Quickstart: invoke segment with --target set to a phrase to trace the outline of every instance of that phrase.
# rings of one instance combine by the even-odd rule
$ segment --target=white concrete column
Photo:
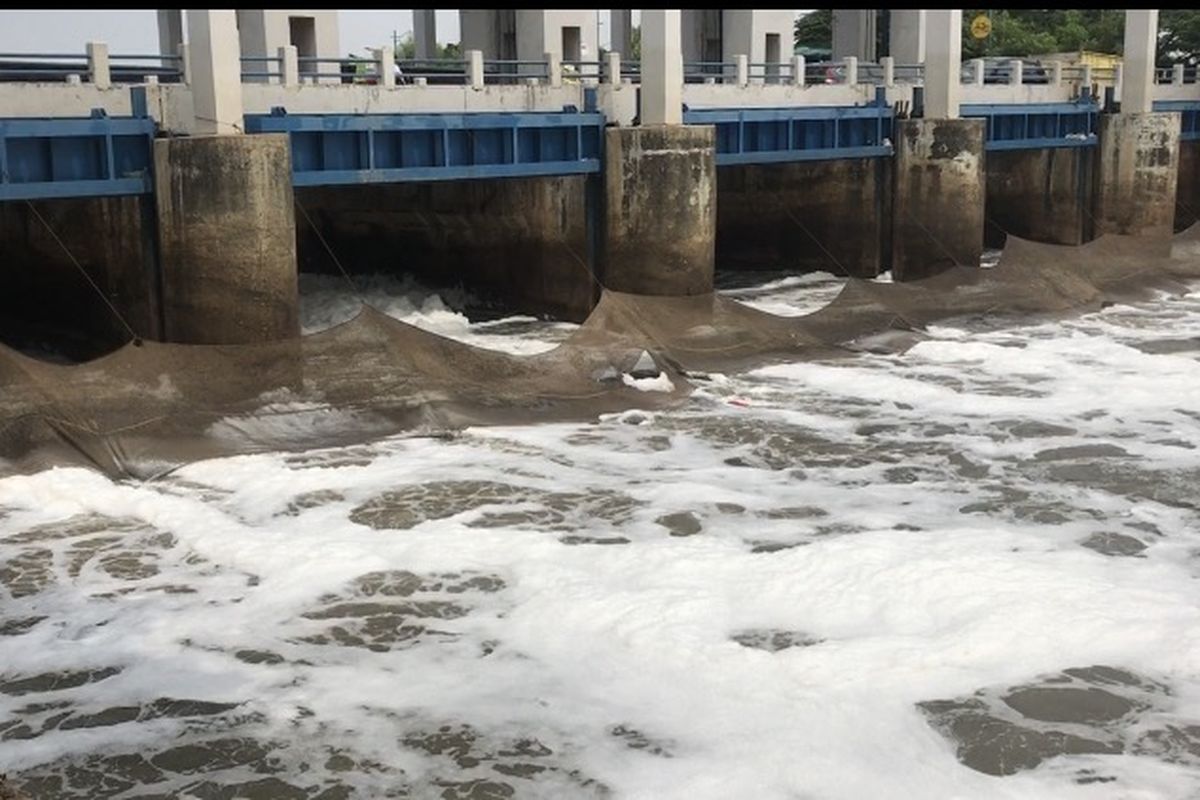
[[[831,31],[832,59],[837,60],[850,55],[869,62],[875,61],[876,53],[876,38],[878,13],[876,9],[844,9],[832,11]]]
[[[621,56],[620,52],[609,52],[606,57],[605,81],[614,86],[621,86]]]
[[[985,79],[985,60],[980,58],[971,60],[971,80],[974,85],[979,86],[984,85]]]
[[[182,11],[157,9],[157,18],[159,48],[158,52],[164,55],[176,55],[180,54],[179,48],[184,39]],[[174,66],[174,62],[164,61],[163,66],[169,68]]]
[[[1081,70],[1081,87],[1086,87],[1090,90],[1093,84],[1093,73],[1091,65],[1084,65]]]
[[[791,81],[794,86],[804,86],[806,82],[806,61],[804,56],[793,56],[792,61],[792,70]]]
[[[86,49],[89,78],[94,87],[101,89],[108,89],[112,86],[108,47],[106,43],[100,42],[87,42]]]
[[[749,59],[748,55],[742,54],[735,56],[736,70],[736,85],[743,88],[749,84]]]
[[[179,64],[179,68],[181,71],[182,80],[185,85],[190,85],[192,82],[192,75],[190,49],[189,45],[181,42],[178,46],[177,52],[180,59]]]
[[[630,55],[632,51],[632,10],[614,10],[610,11],[611,18],[610,27],[610,46],[613,51]]]
[[[395,56],[393,48],[391,44],[380,47],[375,51],[376,59],[376,66],[379,72],[379,83],[385,88],[393,88],[396,86],[395,65]]]
[[[1126,10],[1122,79],[1119,96],[1122,112],[1143,113],[1150,112],[1152,108],[1158,23],[1158,9],[1138,10]]]
[[[1008,61],[1009,69],[1008,81],[1010,85],[1020,86],[1023,81],[1023,62],[1019,59],[1013,59]]]
[[[417,59],[435,59],[438,54],[436,39],[436,12],[432,10],[413,10],[413,26],[415,49],[415,55]]]
[[[549,86],[558,87],[562,85],[563,76],[563,72],[561,55],[556,52],[545,52],[543,55],[546,66]]]
[[[277,55],[280,60],[282,77],[282,85],[289,88],[299,86],[300,81],[298,61],[298,50],[296,46],[290,45],[278,48]]]
[[[1184,84],[1185,66],[1181,63],[1177,63],[1173,65],[1171,84],[1178,86]]]
[[[889,88],[893,87],[895,83],[894,74],[894,66],[895,62],[893,57],[889,56],[884,56],[880,60],[883,76],[883,85]]]
[[[1062,82],[1062,63],[1059,61],[1053,61],[1050,63],[1051,73],[1050,79],[1052,85],[1056,87],[1061,86]]]
[[[892,10],[890,14],[889,33],[889,53],[896,63],[903,65],[911,65],[924,63],[926,59],[926,10]]]
[[[845,78],[844,83],[848,86],[857,86],[858,82],[858,58],[853,56],[848,56],[844,58],[844,64]]]
[[[468,50],[466,53],[469,85],[474,89],[481,91],[484,87],[483,51],[479,50]]]
[[[187,18],[191,60],[193,101],[196,119],[195,132],[199,135],[222,135],[242,132],[244,123],[241,80],[240,49],[236,19],[234,10],[187,10]]]
[[[1113,79],[1114,95],[1117,101],[1122,103],[1122,110],[1124,110],[1124,106],[1121,100],[1122,96],[1124,80],[1123,81],[1124,72],[1123,65],[1120,62],[1113,67]]]
[[[681,14],[680,10],[643,10],[641,16],[642,80],[640,121],[642,125],[682,125],[682,96],[683,76]]]
[[[961,87],[962,10],[926,10],[927,31],[924,102],[925,117],[931,119],[958,119]]]

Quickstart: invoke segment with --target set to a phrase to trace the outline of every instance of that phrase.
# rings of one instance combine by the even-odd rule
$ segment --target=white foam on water
[[[1194,351],[1151,355],[1135,345],[1200,333],[1200,296],[1113,307],[1075,319],[980,331],[947,321],[906,354],[776,366],[702,382],[689,405],[671,412],[626,411],[589,423],[471,429],[450,439],[401,438],[301,454],[257,454],[196,463],[152,484],[115,482],[85,470],[61,469],[0,480],[0,627],[29,624],[0,638],[0,767],[21,779],[59,775],[91,756],[142,753],[162,775],[141,792],[188,794],[206,780],[228,785],[275,775],[312,795],[339,784],[370,798],[405,785],[415,797],[440,796],[448,784],[478,779],[507,784],[517,797],[595,797],[601,783],[617,798],[1188,798],[1200,791],[1200,764],[1133,754],[1065,756],[1000,779],[965,767],[915,704],[1027,683],[1070,667],[1117,666],[1170,686],[1169,711],[1183,724],[1200,725],[1200,519],[1193,490],[1200,471],[1200,363]],[[174,771],[166,748],[220,739],[249,739],[270,750],[279,767],[227,760]],[[145,710],[159,697],[239,704],[220,715],[152,718]],[[31,675],[109,669],[120,673],[67,688],[20,689]],[[1140,539],[1146,548],[1136,557],[1107,556],[1080,543],[1104,530]],[[418,575],[427,583],[412,594],[353,588],[366,575]],[[804,643],[771,652],[738,642],[745,632],[786,632]],[[142,719],[88,727],[61,720],[134,705]],[[761,299],[801,314],[803,282],[784,280]],[[448,740],[465,724],[475,741]],[[1079,784],[1084,769],[1106,780]]]

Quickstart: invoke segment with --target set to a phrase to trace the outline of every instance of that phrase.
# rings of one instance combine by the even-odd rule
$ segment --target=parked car
[[[1017,59],[1001,57],[991,57],[983,59],[984,73],[984,84],[1008,84],[1010,80],[1010,62]],[[1037,60],[1029,59],[1019,59],[1022,63],[1022,84],[1049,84],[1051,79],[1050,71]],[[961,74],[962,81],[969,83],[975,81],[975,65],[970,61],[962,63]]]

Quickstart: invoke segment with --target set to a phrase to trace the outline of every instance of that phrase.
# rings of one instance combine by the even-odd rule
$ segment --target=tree
[[[1157,53],[1157,62],[1161,67],[1180,62],[1195,66],[1200,60],[1200,12],[1193,10],[1161,10],[1159,14],[1159,35]]]
[[[1032,56],[1050,53],[1086,50],[1116,54],[1123,52],[1124,11],[1111,9],[1089,10],[1047,10],[1018,9],[1014,10],[963,10],[963,58],[973,58],[995,56]],[[988,16],[992,25],[990,36],[977,40],[970,32],[971,23],[980,13]]]
[[[832,49],[832,10],[814,10],[797,18],[794,23],[794,46],[799,47],[804,47],[816,49]]]
[[[398,43],[394,48],[394,57],[398,60],[413,60],[416,56],[416,47],[414,38],[412,32],[405,32],[400,38]]]

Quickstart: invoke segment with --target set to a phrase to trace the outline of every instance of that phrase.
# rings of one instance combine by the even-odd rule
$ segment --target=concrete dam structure
[[[367,79],[350,78],[292,43],[270,56],[239,54],[235,12],[190,11],[187,44],[163,49],[162,61],[178,65],[178,82],[154,79],[132,87],[114,85],[106,47],[89,46],[88,81],[0,83],[0,99],[21,114],[0,120],[0,233],[10,288],[1,301],[11,347],[72,327],[59,351],[89,363],[72,367],[41,364],[6,348],[0,373],[5,389],[1,456],[17,461],[48,451],[79,456],[111,472],[146,475],[196,457],[497,420],[587,414],[646,400],[612,378],[632,368],[646,350],[684,393],[687,373],[733,358],[796,357],[844,349],[858,339],[949,315],[990,311],[1060,311],[1101,301],[1142,274],[1167,281],[1191,276],[1191,231],[1170,248],[1170,234],[1195,221],[1199,85],[1180,68],[1163,82],[1154,68],[1156,11],[1128,11],[1125,66],[1116,92],[1102,102],[1089,67],[1028,85],[1016,60],[1004,85],[985,85],[982,62],[961,71],[961,11],[923,12],[921,63],[868,65],[846,56],[835,82],[823,67],[750,49],[726,62],[687,62],[690,12],[644,11],[641,61],[632,67],[616,53],[593,63],[549,45],[538,60],[469,49],[458,74],[396,70],[392,51],[381,47]],[[482,288],[520,311],[587,321],[579,335],[552,356],[526,361],[447,344],[369,311],[336,333],[300,338],[298,269],[348,273],[388,269],[401,256],[432,278]],[[807,320],[787,321],[731,307],[713,294],[715,266],[823,270],[856,278],[836,304]],[[247,414],[281,390],[291,401],[370,409],[370,413],[309,442],[211,431],[220,419]],[[982,249],[1008,238],[1000,270],[978,271]],[[43,117],[47,105],[94,109],[86,116]],[[162,398],[138,401],[157,376],[167,378]],[[176,36],[183,20],[165,11],[165,36]],[[79,384],[91,387],[85,402],[66,397]],[[870,281],[890,270],[894,286]]]

